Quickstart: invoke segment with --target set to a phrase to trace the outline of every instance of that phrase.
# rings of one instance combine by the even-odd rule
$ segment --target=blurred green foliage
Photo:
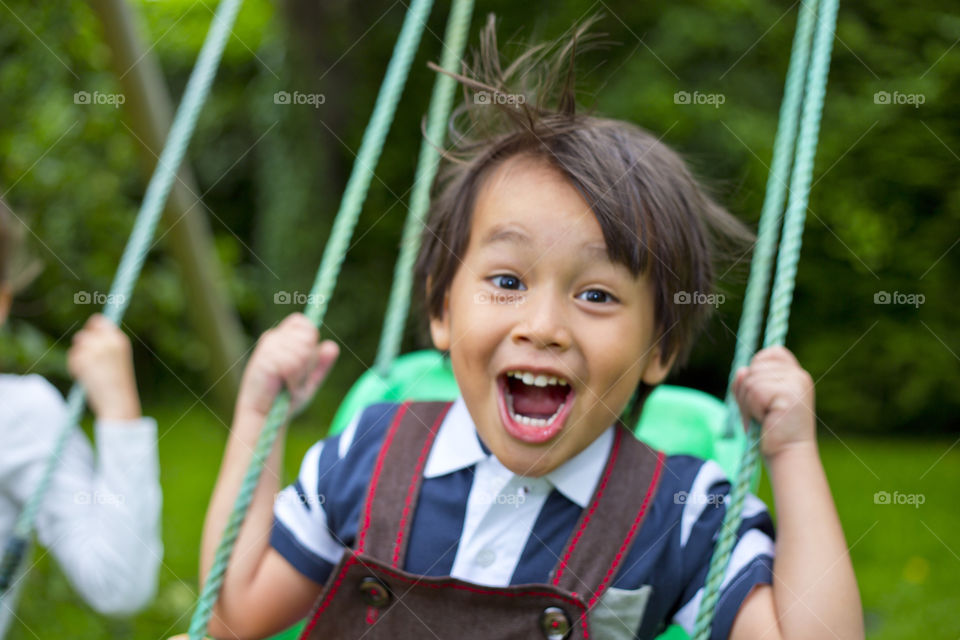
[[[960,76],[959,15],[930,0],[906,5],[887,2],[841,8],[788,344],[818,382],[819,415],[825,430],[957,431],[960,316],[950,285],[960,276],[958,240],[960,139],[955,100]],[[189,163],[198,178],[232,299],[251,337],[298,306],[274,304],[277,292],[307,292],[403,16],[404,6],[383,1],[311,3],[291,0],[279,8],[263,0],[247,0],[189,152]],[[12,320],[0,336],[0,369],[40,372],[65,385],[63,353],[67,337],[96,306],[73,304],[77,292],[106,292],[144,188],[145,174],[122,106],[74,103],[74,92],[118,92],[95,16],[83,2],[31,3],[17,0],[0,10],[0,194],[29,227],[32,252],[46,263],[44,272],[16,301]],[[509,56],[527,41],[558,37],[574,21],[600,9],[607,14],[598,27],[616,44],[581,57],[580,103],[648,127],[681,152],[730,209],[754,225],[760,209],[796,14],[792,5],[751,0],[718,2],[554,4],[539,9],[499,0],[480,3],[472,27],[475,35],[488,11],[499,15],[502,46]],[[325,396],[338,397],[373,360],[433,76],[424,63],[438,59],[447,7],[441,2],[429,23],[330,309],[326,332],[343,345],[343,355]],[[206,350],[185,319],[181,281],[161,239],[146,266],[125,323],[134,340],[144,395],[205,387]],[[136,2],[151,51],[160,61],[172,94],[179,97],[212,15],[212,2]],[[673,380],[722,395],[731,356],[745,271],[727,279],[728,298],[688,367]],[[275,104],[275,91],[325,94],[320,106]],[[723,105],[676,104],[677,91],[724,95]],[[878,292],[924,295],[924,304],[874,304]],[[924,96],[922,105],[877,103],[876,92]]]

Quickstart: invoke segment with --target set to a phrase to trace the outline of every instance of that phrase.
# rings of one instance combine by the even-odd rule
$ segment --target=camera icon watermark
[[[304,93],[297,91],[292,92],[282,91],[276,91],[273,98],[274,104],[283,105],[309,105],[316,108],[325,103],[325,94],[319,93]]]
[[[484,505],[510,505],[518,508],[525,503],[527,491],[522,488],[514,493],[500,493],[493,495],[488,492],[482,491],[477,494],[476,498],[479,504]]]
[[[285,489],[275,494],[274,499],[274,504],[277,505],[284,503],[288,503],[305,507],[310,511],[315,507],[322,508],[326,501],[324,494],[313,494],[303,493],[289,489]]]
[[[728,498],[728,496],[722,495],[702,493],[696,493],[692,494],[686,491],[674,492],[674,504],[678,504],[715,505],[722,505]]]
[[[126,302],[126,297],[122,294],[115,294],[96,291],[91,292],[83,291],[79,291],[74,294],[73,300],[75,305],[88,305],[92,304],[102,306],[108,304],[116,305],[117,304],[122,304]]]
[[[725,103],[726,99],[725,94],[719,93],[702,93],[698,91],[691,92],[683,91],[679,91],[674,94],[674,103],[678,105],[709,105],[718,108]]]
[[[875,104],[882,105],[910,105],[917,108],[926,102],[925,94],[919,93],[912,94],[902,93],[898,91],[889,92],[885,91],[879,91],[874,94],[873,100]]]
[[[885,491],[879,491],[874,494],[874,504],[881,505],[910,505],[918,508],[925,503],[925,494],[907,494],[896,491],[892,493]]]
[[[891,292],[883,291],[879,291],[874,294],[874,304],[890,305],[892,304],[913,306],[917,308],[925,302],[925,298],[924,294],[916,293],[904,293],[897,291]]]
[[[511,305],[518,306],[524,303],[526,299],[522,293],[511,291],[501,291],[491,292],[481,291],[474,294],[474,300],[475,304]]]
[[[710,305],[716,308],[725,303],[725,295],[718,293],[705,293],[697,291],[690,292],[684,291],[678,291],[674,293],[674,304],[681,305]]]
[[[80,105],[109,105],[116,108],[125,103],[126,99],[124,93],[102,93],[98,91],[91,92],[83,91],[74,92],[74,103]]]
[[[523,94],[508,94],[500,92],[494,92],[480,91],[474,94],[473,99],[475,104],[487,105],[492,104],[510,105],[517,106],[526,103],[526,96]]]
[[[302,306],[318,304],[322,304],[325,298],[321,294],[307,293],[296,291],[279,291],[274,294],[274,304],[281,305],[295,305]]]
[[[125,496],[122,494],[118,494],[106,491],[96,491],[92,492],[86,491],[79,491],[74,494],[73,500],[75,504],[82,505],[92,505],[90,504],[119,506],[125,504]]]

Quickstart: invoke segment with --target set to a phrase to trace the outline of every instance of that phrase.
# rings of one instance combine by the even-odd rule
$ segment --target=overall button
[[[492,565],[496,558],[496,553],[489,549],[483,549],[476,555],[475,562],[482,567],[488,567]]]
[[[562,640],[568,636],[570,629],[570,622],[569,618],[564,610],[558,607],[548,607],[542,613],[540,617],[540,626],[546,640]]]
[[[360,581],[359,589],[363,600],[370,606],[381,608],[388,604],[391,596],[388,587],[382,582],[374,577],[365,577]]]

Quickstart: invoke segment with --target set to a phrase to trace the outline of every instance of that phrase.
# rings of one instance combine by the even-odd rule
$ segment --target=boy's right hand
[[[336,343],[326,340],[318,344],[319,332],[312,322],[302,313],[294,313],[287,317],[276,327],[267,331],[260,337],[244,373],[237,404],[238,410],[251,411],[266,416],[281,388],[285,386],[291,392],[291,413],[297,412],[313,395],[328,373],[339,353]]]
[[[99,420],[133,421],[141,416],[141,409],[135,379],[130,341],[122,331],[102,314],[92,315],[80,331],[75,334],[67,355],[68,369],[72,377],[84,387],[91,408]]]

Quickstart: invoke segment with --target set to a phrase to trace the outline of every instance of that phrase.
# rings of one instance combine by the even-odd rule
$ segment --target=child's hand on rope
[[[252,410],[264,416],[268,413],[280,389],[285,387],[291,392],[291,413],[295,413],[309,401],[326,376],[338,356],[339,350],[334,342],[326,340],[318,344],[319,332],[312,322],[302,313],[294,313],[287,317],[276,327],[265,332],[260,338],[245,370],[237,403],[238,410]]]
[[[128,337],[109,320],[101,314],[95,314],[89,318],[82,329],[73,336],[72,345],[67,354],[68,369],[72,377],[82,385],[86,392],[91,407],[99,420],[133,420],[141,417],[141,409],[135,381],[131,347]]]
[[[752,417],[761,423],[761,452],[768,461],[783,451],[799,444],[814,444],[815,438],[814,382],[789,350],[780,345],[763,349],[755,354],[748,367],[741,367],[736,374],[733,390],[738,402],[745,427]]]

